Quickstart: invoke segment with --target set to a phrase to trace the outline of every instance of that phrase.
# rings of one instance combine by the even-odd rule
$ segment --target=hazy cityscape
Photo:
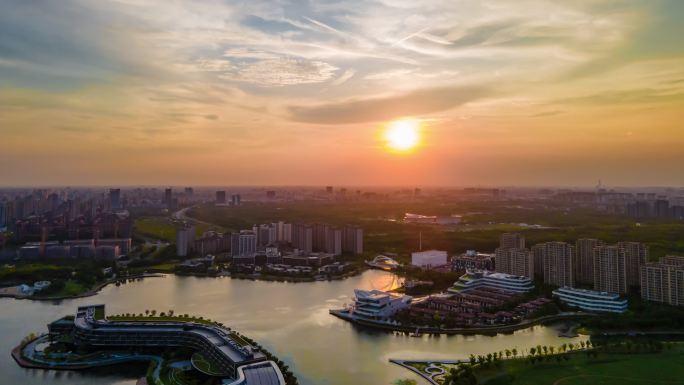
[[[684,1],[576,0],[566,2],[485,0],[206,1],[114,0],[0,0],[0,338],[0,384],[111,385],[652,385],[684,384],[684,49]]]

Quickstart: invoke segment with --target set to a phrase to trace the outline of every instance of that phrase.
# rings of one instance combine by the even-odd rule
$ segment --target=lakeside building
[[[192,362],[196,369],[208,375],[226,377],[237,380],[233,383],[248,385],[285,385],[282,374],[276,365],[267,359],[266,355],[247,343],[229,329],[213,325],[179,321],[113,321],[105,319],[105,305],[79,306],[75,317],[65,317],[48,324],[49,335],[53,340],[66,335],[73,339],[74,344],[92,349],[131,348],[159,348],[178,347],[191,349],[201,354],[218,372],[209,374],[204,370],[195,366],[194,359]],[[253,368],[264,369],[249,374],[245,372]]]
[[[93,258],[112,260],[122,254],[127,254],[131,249],[132,240],[129,238],[105,238],[103,239],[94,239],[66,240],[61,244],[57,241],[35,242],[29,242],[18,249],[20,258],[29,260],[43,258],[53,259],[70,258],[78,259]]]
[[[215,254],[230,250],[231,243],[230,234],[224,234],[214,231],[207,231],[199,238],[194,240],[194,249],[198,255]]]
[[[596,312],[624,313],[628,307],[628,303],[626,299],[621,299],[618,294],[566,287],[563,287],[553,291],[553,295],[561,300],[560,301],[566,304],[583,310]]]
[[[296,251],[296,252],[282,256],[282,264],[290,266],[299,266],[320,267],[325,265],[329,265],[335,262],[335,255],[326,253],[305,253]]]
[[[452,269],[456,271],[474,270],[494,270],[494,255],[492,254],[479,253],[474,250],[467,250],[466,252],[460,255],[452,257]]]
[[[386,319],[392,316],[401,310],[408,309],[412,301],[412,296],[401,295],[375,290],[364,290],[356,289],[354,303],[351,312],[353,316],[369,319],[380,320]]]
[[[667,256],[662,258],[656,263],[648,263],[641,267],[640,273],[641,287],[641,297],[646,300],[677,306],[684,306],[684,256]]]
[[[575,272],[575,279],[576,283],[587,284],[593,284],[594,280],[594,250],[596,247],[604,245],[604,242],[597,239],[583,238],[577,240],[575,244],[576,257]]]
[[[465,274],[460,277],[448,291],[451,293],[461,293],[480,288],[489,288],[502,290],[517,293],[526,293],[534,288],[534,284],[531,278],[523,276],[518,276],[509,274],[494,272],[483,270],[468,270]]]
[[[601,292],[606,292],[616,294],[625,294],[628,288],[627,281],[626,259],[624,251],[616,246],[598,246],[594,248],[594,290]]]
[[[448,256],[446,251],[436,250],[426,250],[428,251],[413,252],[411,255],[411,264],[418,267],[423,268],[432,268],[446,265],[447,263]]]
[[[257,249],[257,235],[253,231],[249,230],[242,230],[238,233],[231,233],[231,255],[234,257],[248,257],[252,256],[256,253]]]

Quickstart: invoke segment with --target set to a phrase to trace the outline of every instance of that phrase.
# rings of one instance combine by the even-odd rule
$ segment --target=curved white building
[[[524,293],[534,289],[534,284],[531,278],[523,276],[518,276],[509,274],[492,272],[484,270],[467,270],[465,274],[458,279],[448,291],[454,293],[466,292],[481,287],[488,287],[518,293]]]
[[[621,299],[618,294],[566,287],[553,291],[553,295],[561,300],[565,304],[579,308],[586,311],[601,312],[622,313],[626,311],[628,307],[628,303],[626,299]]]
[[[380,320],[385,319],[390,317],[400,310],[408,308],[412,301],[412,297],[404,295],[399,295],[376,290],[365,290],[355,289],[355,299],[352,314],[357,317]]]

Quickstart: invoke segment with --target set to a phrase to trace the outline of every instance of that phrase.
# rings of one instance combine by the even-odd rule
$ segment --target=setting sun
[[[411,120],[399,120],[401,121],[392,122],[387,129],[384,136],[387,141],[387,145],[392,149],[400,151],[406,151],[416,147],[419,141],[419,122]]]

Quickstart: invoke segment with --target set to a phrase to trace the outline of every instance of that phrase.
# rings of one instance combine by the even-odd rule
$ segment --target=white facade
[[[627,310],[628,304],[627,299],[622,299],[616,294],[566,287],[553,291],[553,295],[557,297],[564,303],[588,311],[601,312],[622,313]]]
[[[385,319],[390,317],[401,310],[406,309],[410,306],[412,299],[410,296],[393,294],[377,290],[371,290],[369,291],[357,289],[355,291],[355,301],[353,309],[353,315],[361,318],[380,319]]]
[[[453,293],[464,292],[482,287],[486,287],[518,293],[526,293],[534,288],[534,283],[529,277],[512,275],[503,273],[499,273],[482,270],[468,270],[464,275],[460,277],[448,291]]]
[[[446,265],[447,263],[448,256],[446,251],[434,250],[426,250],[428,251],[416,252],[412,253],[411,265],[423,268],[427,268],[441,266]]]

